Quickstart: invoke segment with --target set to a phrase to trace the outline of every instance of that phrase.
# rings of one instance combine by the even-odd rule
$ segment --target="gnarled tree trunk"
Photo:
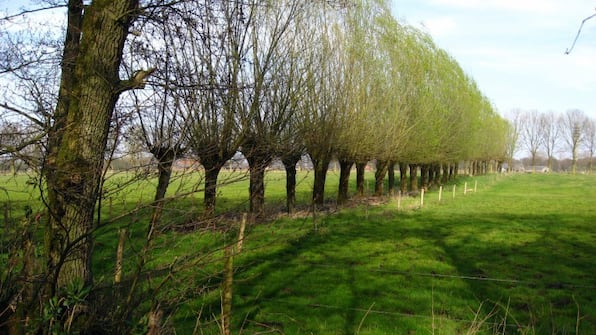
[[[388,194],[392,196],[395,192],[395,162],[391,161],[390,160],[388,167],[387,173],[388,177]]]
[[[313,197],[313,204],[317,206],[322,206],[324,203],[324,196],[326,177],[330,161],[329,157],[325,157],[317,158],[311,157],[314,165],[314,174]]]
[[[417,192],[418,190],[418,166],[415,164],[409,164],[410,174],[410,191],[413,192]]]
[[[48,251],[48,267],[52,292],[72,281],[81,281],[87,284],[92,283],[91,259],[93,216],[101,182],[108,133],[114,108],[121,91],[142,87],[143,83],[132,80],[120,81],[119,72],[123,48],[138,2],[133,0],[113,1],[93,1],[84,10],[85,19],[83,21],[83,2],[71,0],[68,4],[69,19],[66,38],[59,98],[57,105],[54,124],[48,138],[48,154],[42,171],[47,183],[47,199],[49,218],[46,233],[46,244]]]
[[[302,155],[297,154],[295,155],[290,155],[282,157],[282,161],[284,165],[286,173],[286,208],[288,213],[292,215],[295,211],[296,197],[296,174],[297,176],[296,166]]]
[[[408,169],[408,164],[406,163],[401,162],[399,163],[400,177],[400,190],[402,194],[403,194],[407,193],[408,187],[407,173]]]
[[[386,161],[377,160],[375,175],[375,195],[378,196],[382,196],[384,192],[384,182],[385,176],[387,173],[389,163]]]
[[[357,192],[359,196],[363,196],[365,191],[365,171],[367,163],[368,162],[357,162],[356,165],[356,170],[357,174],[356,179]]]
[[[254,154],[250,154],[246,156],[249,166],[250,179],[249,192],[249,212],[255,217],[259,217],[263,215],[265,208],[264,209],[265,199],[265,188],[264,184],[265,174],[265,170],[273,158],[269,155],[265,154],[261,155]]]
[[[348,160],[339,160],[340,168],[340,175],[338,191],[338,196],[337,200],[339,204],[344,204],[348,199],[349,181],[351,169],[353,165],[353,162]]]
[[[160,221],[164,206],[164,200],[170,181],[172,173],[172,168],[176,153],[175,149],[166,147],[154,147],[150,150],[158,162],[157,166],[158,170],[158,182],[154,199],[154,205],[151,223],[152,227],[155,227]]]
[[[429,185],[428,186],[429,178],[429,165],[427,164],[422,164],[420,167],[420,187],[425,190],[427,190]]]

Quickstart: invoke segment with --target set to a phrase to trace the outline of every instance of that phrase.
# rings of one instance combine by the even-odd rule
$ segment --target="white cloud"
[[[448,35],[453,33],[457,30],[458,26],[454,18],[452,17],[435,17],[424,21],[423,24],[428,30],[432,36],[439,36]]]
[[[433,3],[448,7],[456,7],[466,9],[481,9],[500,10],[537,13],[551,13],[556,11],[566,4],[560,1],[526,0],[521,1],[519,0],[433,0]]]

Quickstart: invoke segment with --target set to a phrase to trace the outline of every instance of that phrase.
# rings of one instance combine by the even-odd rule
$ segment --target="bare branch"
[[[38,119],[35,118],[29,115],[29,113],[27,112],[11,106],[5,103],[0,103],[0,107],[13,112],[19,115],[24,117],[40,127],[45,128],[46,124]]]
[[[40,12],[47,10],[51,10],[54,9],[68,7],[65,5],[50,5],[52,6],[43,7],[32,9],[23,9],[19,12],[14,14],[10,14],[6,16],[2,17],[0,17],[0,21],[8,21],[10,20],[18,17],[24,15]]]
[[[565,51],[566,56],[567,55],[571,53],[580,35],[582,29],[585,22],[595,17],[596,17],[596,14],[594,14],[584,19],[581,24],[579,28],[576,36],[570,48]]]

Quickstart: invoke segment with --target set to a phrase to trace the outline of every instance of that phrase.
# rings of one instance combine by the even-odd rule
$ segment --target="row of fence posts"
[[[474,188],[468,188],[468,184],[466,181],[464,184],[464,189],[463,194],[466,195],[471,192],[477,192],[478,182],[474,181]],[[419,206],[421,209],[424,205],[425,195],[425,190],[423,187],[420,192]],[[402,193],[400,189],[397,198],[397,209],[401,211],[402,201]],[[440,185],[438,195],[438,202],[441,203],[443,199],[443,190],[445,189]],[[456,190],[457,186],[453,184],[452,191],[452,199],[455,199],[456,195]]]

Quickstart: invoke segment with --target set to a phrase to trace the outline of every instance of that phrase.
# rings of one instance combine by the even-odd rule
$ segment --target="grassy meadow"
[[[446,186],[440,204],[437,189],[428,192],[422,209],[417,198],[360,199],[337,211],[333,203],[315,216],[305,210],[294,217],[276,215],[270,220],[249,226],[241,254],[235,255],[232,318],[232,333],[239,334],[596,334],[596,176],[522,174],[459,179],[454,198],[452,185]],[[219,288],[222,280],[223,247],[234,240],[240,214],[247,208],[248,182],[244,180],[221,187],[217,205],[220,212],[234,212],[221,223],[231,229],[210,229],[190,225],[200,213],[201,193],[170,201],[163,220],[185,228],[165,230],[149,245],[146,267],[163,270],[146,286],[160,289],[144,303],[148,306],[162,301],[166,315],[166,329],[181,334],[218,334],[221,303]],[[125,254],[125,273],[134,273],[136,261],[142,252],[144,235],[150,209],[139,207],[153,198],[153,181],[128,183],[115,177],[106,184],[108,188],[127,184],[120,192],[106,197],[102,211],[103,220],[109,223],[97,231],[94,266],[99,281],[108,281],[113,272],[119,227],[130,229]],[[0,176],[0,204],[10,203],[10,211],[5,204],[1,227],[5,228],[7,213],[16,221],[25,204],[41,209],[39,196],[24,176],[16,178]],[[273,214],[284,208],[284,173],[270,172],[267,178],[266,202]],[[200,183],[200,176],[178,178],[169,190],[171,196],[188,193]],[[312,184],[312,175],[305,172],[299,176],[298,201],[306,210]],[[337,185],[338,173],[330,172],[327,189],[332,197]],[[464,182],[471,188],[477,183],[477,191],[464,195]],[[163,268],[173,269],[173,264],[183,264],[166,276]],[[242,177],[230,173],[223,180]],[[132,210],[131,215],[118,216]],[[184,264],[181,259],[193,259]],[[367,176],[372,184],[373,174]]]

